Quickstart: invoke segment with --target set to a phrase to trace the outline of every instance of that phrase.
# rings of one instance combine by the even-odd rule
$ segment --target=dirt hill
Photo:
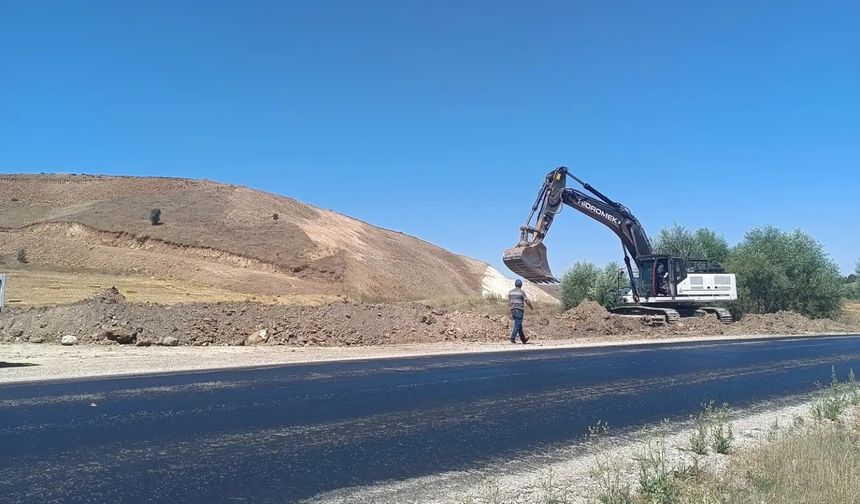
[[[58,175],[0,175],[0,252],[5,269],[22,284],[45,284],[41,288],[59,291],[75,283],[124,285],[134,294],[137,285],[145,291],[149,282],[154,297],[173,290],[200,300],[200,289],[210,289],[213,299],[231,300],[230,292],[258,296],[348,296],[361,299],[409,300],[481,295],[487,275],[499,275],[484,263],[461,256],[407,234],[386,230],[332,211],[316,208],[290,198],[237,186],[185,179]],[[162,225],[152,225],[148,217],[152,208],[161,208]],[[19,249],[26,249],[27,264],[20,263],[16,256]],[[14,298],[14,282],[9,282],[9,296]]]

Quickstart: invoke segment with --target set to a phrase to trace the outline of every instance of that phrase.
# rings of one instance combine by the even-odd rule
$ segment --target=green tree
[[[855,275],[857,279],[854,284],[854,299],[860,300],[860,261],[859,259],[855,267]]]
[[[723,237],[712,230],[707,228],[700,228],[694,232],[676,223],[672,227],[662,229],[655,242],[654,247],[656,253],[670,255],[687,259],[704,259],[723,264],[728,260],[730,253],[729,245]]]
[[[704,259],[705,253],[702,246],[695,233],[684,227],[676,223],[671,228],[662,228],[655,242],[654,247],[656,253],[663,254],[689,259]]]
[[[624,284],[619,276],[620,266],[617,262],[612,262],[601,268],[591,262],[578,262],[562,276],[561,284],[563,309],[567,310],[576,306],[586,299],[598,302],[605,307],[610,308],[618,304],[618,289]]]
[[[626,276],[622,269],[620,264],[616,262],[610,262],[601,270],[593,287],[590,293],[589,298],[599,303],[606,308],[612,308],[618,305],[619,301],[619,289],[625,285],[624,279]]]
[[[730,253],[730,248],[724,237],[707,228],[701,228],[696,231],[695,236],[703,252],[703,258],[713,262],[723,264],[729,259]]]
[[[563,275],[561,280],[562,302],[563,310],[567,310],[576,306],[581,302],[588,298],[591,287],[595,284],[600,273],[599,269],[594,263],[578,261],[568,270]]]
[[[802,231],[784,232],[771,226],[754,229],[747,233],[743,241],[734,248],[727,266],[729,271],[736,274],[738,285],[738,307],[741,312],[770,313],[782,310],[795,311],[811,317],[832,317],[841,310],[841,279],[838,268],[815,239]]]

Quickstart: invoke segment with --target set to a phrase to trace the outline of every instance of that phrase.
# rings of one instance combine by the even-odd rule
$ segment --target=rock
[[[253,334],[247,338],[246,343],[250,345],[255,345],[265,343],[268,339],[268,332],[265,330],[261,330]]]
[[[24,332],[23,331],[22,329],[14,329],[16,330],[12,330],[11,334],[14,338],[18,338],[22,337]]]
[[[114,341],[120,344],[131,344],[136,342],[136,334],[127,328],[125,327],[112,327],[102,331],[99,335],[99,339],[105,339],[110,341]]]
[[[35,335],[37,336],[33,336],[29,337],[28,341],[31,343],[36,343],[36,344],[44,342],[44,338],[41,336]]]
[[[152,341],[148,340],[138,340],[135,344],[136,346],[141,347],[148,347],[152,345]]]
[[[180,345],[179,344],[179,340],[177,337],[171,336],[167,336],[162,339],[160,343],[163,346],[171,346],[171,347]]]
[[[64,335],[61,339],[61,344],[67,346],[76,345],[78,341],[78,340],[75,336],[71,335]]]

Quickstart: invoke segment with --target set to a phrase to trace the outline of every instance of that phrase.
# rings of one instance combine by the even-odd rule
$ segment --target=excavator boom
[[[610,199],[594,188],[568,172],[567,167],[560,167],[547,175],[527,221],[521,228],[520,239],[516,246],[505,251],[503,255],[503,261],[509,269],[524,278],[538,284],[558,283],[549,266],[546,247],[543,242],[555,217],[565,205],[571,207],[611,229],[621,239],[625,252],[635,259],[652,254],[650,240],[639,222],[626,207]],[[590,194],[566,186],[566,177],[570,177],[583,186]],[[632,277],[632,270],[628,265],[628,271]]]

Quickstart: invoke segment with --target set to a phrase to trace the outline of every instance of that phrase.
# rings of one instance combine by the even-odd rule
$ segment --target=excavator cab
[[[639,270],[639,293],[645,297],[675,297],[677,293],[677,285],[687,277],[687,265],[685,259],[662,255],[642,256],[638,262]]]

